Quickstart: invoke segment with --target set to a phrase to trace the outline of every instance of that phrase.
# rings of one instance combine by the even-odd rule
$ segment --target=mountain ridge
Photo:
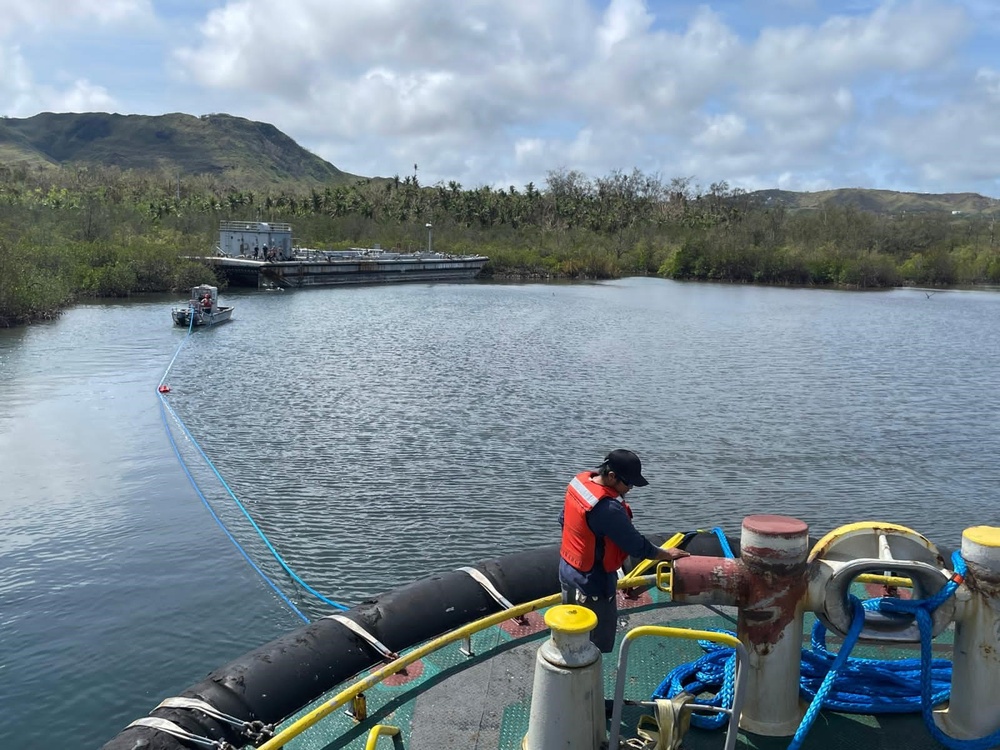
[[[899,214],[907,212],[946,212],[962,214],[1000,213],[1000,200],[972,192],[934,194],[930,193],[897,191],[869,188],[836,188],[822,191],[800,192],[771,189],[755,191],[749,195],[766,204],[779,205],[792,210],[813,210],[825,207],[850,207],[882,214]]]
[[[305,185],[344,184],[361,178],[345,172],[298,145],[295,141],[272,125],[226,114],[190,115],[179,113],[152,116],[99,113],[60,113],[44,112],[28,118],[0,118],[0,161],[24,162],[32,166],[115,166],[125,170],[148,170],[188,176],[206,174],[256,183],[295,183]]]
[[[61,113],[45,112],[26,118],[0,117],[0,163],[21,164],[40,169],[65,167],[114,166],[124,170],[155,171],[174,176],[212,175],[243,185],[294,188],[339,185],[370,178],[347,173],[304,148],[273,125],[223,113],[196,116],[182,113],[143,115],[94,112],[86,113]],[[850,207],[882,214],[947,212],[953,214],[1000,214],[1000,200],[971,192],[935,194],[866,188],[838,188],[805,193],[770,188],[746,193],[756,201],[795,211],[834,207]]]

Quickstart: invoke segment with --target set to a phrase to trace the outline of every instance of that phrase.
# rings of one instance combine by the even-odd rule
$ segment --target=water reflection
[[[296,625],[296,618],[263,586],[211,521],[169,447],[157,406],[155,387],[178,346],[185,341],[169,378],[170,402],[232,489],[295,571],[327,596],[351,603],[419,575],[558,540],[556,520],[566,480],[616,446],[628,446],[641,454],[651,485],[633,496],[640,528],[661,532],[720,524],[735,534],[747,513],[770,512],[801,516],[818,535],[843,522],[875,518],[909,525],[952,547],[968,525],[999,522],[994,506],[1000,433],[995,390],[1000,294],[906,290],[867,294],[685,284],[647,278],[588,285],[414,285],[225,295],[236,307],[233,323],[191,335],[169,323],[170,299],[76,307],[58,321],[0,334],[0,468],[6,487],[0,502],[5,534],[0,535],[0,611],[5,627],[0,686],[0,735],[20,738],[23,746],[98,745],[162,698],[201,678],[209,669]],[[264,569],[301,605],[322,611],[279,570],[194,448],[174,426],[183,454],[205,495]]]

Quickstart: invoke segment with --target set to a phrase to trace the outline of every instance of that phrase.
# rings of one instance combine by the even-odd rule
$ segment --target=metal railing
[[[732,707],[724,708],[688,703],[681,708],[682,711],[703,711],[715,713],[725,713],[729,715],[729,723],[724,749],[734,750],[738,737],[738,727],[748,676],[748,656],[745,646],[734,636],[727,633],[662,626],[640,626],[629,631],[624,637],[619,656],[610,736],[608,746],[609,750],[617,750],[619,745],[621,717],[622,713],[628,656],[631,644],[640,637],[653,636],[679,638],[691,640],[709,640],[735,649],[737,663]]]

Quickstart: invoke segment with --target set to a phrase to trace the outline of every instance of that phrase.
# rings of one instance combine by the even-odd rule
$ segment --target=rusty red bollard
[[[749,653],[749,672],[740,726],[748,731],[767,736],[792,736],[803,717],[798,694],[803,624],[803,607],[807,587],[808,525],[799,519],[774,515],[755,515],[743,518],[741,539],[741,559],[690,556],[674,562],[672,581],[672,598],[677,601],[734,606],[738,607],[737,634]]]

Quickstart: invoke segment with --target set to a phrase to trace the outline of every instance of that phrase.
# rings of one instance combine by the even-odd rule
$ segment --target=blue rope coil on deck
[[[945,734],[933,720],[933,708],[950,698],[951,666],[949,659],[931,659],[932,613],[955,592],[966,571],[965,562],[957,550],[952,556],[953,576],[934,596],[919,601],[885,597],[862,602],[851,595],[852,623],[839,652],[835,654],[826,648],[826,628],[818,620],[813,627],[810,650],[802,649],[800,693],[811,703],[789,746],[789,750],[798,750],[821,709],[826,708],[848,713],[880,714],[921,712],[927,729],[936,740],[952,750],[986,750],[1000,743],[1000,731],[976,740],[958,740]],[[671,698],[684,691],[695,696],[707,692],[714,693],[713,698],[696,700],[698,704],[727,708],[732,707],[736,661],[733,649],[706,641],[698,641],[706,653],[698,660],[678,667],[671,671],[653,693],[653,699]],[[915,616],[921,635],[921,658],[890,661],[849,657],[864,624],[865,610]],[[701,715],[694,713],[690,719],[693,726],[709,729],[719,728],[729,720],[724,714]]]
[[[653,699],[672,698],[683,692],[696,696],[706,693],[714,693],[710,699],[697,698],[694,703],[721,708],[732,707],[735,682],[736,659],[734,649],[706,640],[699,640],[698,644],[707,653],[697,660],[677,667],[668,674],[652,694]],[[707,714],[691,713],[691,725],[703,729],[718,729],[729,722],[726,714]],[[722,629],[711,629],[716,632],[732,632]]]

